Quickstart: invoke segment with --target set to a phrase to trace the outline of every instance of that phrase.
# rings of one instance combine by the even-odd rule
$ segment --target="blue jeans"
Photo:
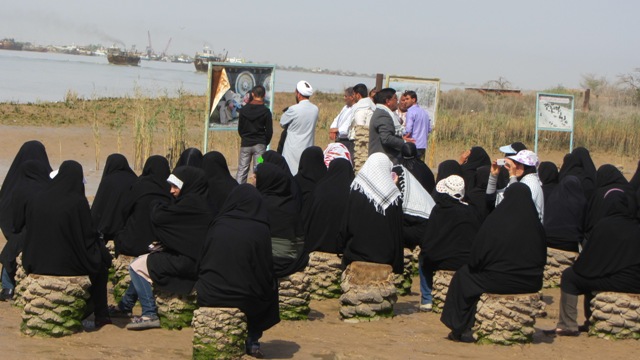
[[[433,273],[424,275],[423,268],[423,261],[421,256],[419,259],[419,272],[420,282],[421,300],[421,304],[432,304],[432,296],[431,291],[433,284]]]
[[[2,269],[1,279],[2,289],[13,290],[15,287],[14,281],[13,281],[4,267]]]
[[[157,309],[151,284],[145,279],[129,267],[129,270],[131,278],[131,284],[125,293],[121,302],[123,306],[130,306],[133,296],[137,295],[138,299],[142,308],[142,316],[157,318]],[[130,310],[124,308],[121,310]],[[135,304],[135,300],[131,303]]]

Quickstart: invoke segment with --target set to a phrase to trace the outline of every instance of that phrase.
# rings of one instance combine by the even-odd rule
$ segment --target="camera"
[[[498,159],[496,160],[496,164],[499,166],[504,166],[506,162],[506,159],[502,158],[504,159]]]

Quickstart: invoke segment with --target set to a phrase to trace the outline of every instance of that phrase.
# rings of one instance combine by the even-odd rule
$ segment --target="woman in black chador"
[[[374,153],[367,160],[356,176],[352,184],[339,235],[339,251],[344,253],[342,265],[346,266],[355,261],[360,261],[391,265],[395,274],[400,274],[403,270],[403,216],[400,190],[396,186],[392,172],[393,164],[384,153]]]
[[[204,155],[202,166],[208,183],[207,199],[214,213],[214,216],[216,216],[226,200],[231,191],[238,186],[238,182],[231,175],[224,155],[216,151],[211,151]]]
[[[111,154],[107,158],[101,181],[97,190],[91,209],[93,223],[99,233],[105,241],[114,239],[115,234],[123,228],[125,219],[123,215],[123,210],[125,203],[125,199],[131,187],[137,181],[137,176],[130,167],[125,157],[120,154]]]
[[[159,203],[152,208],[151,215],[152,230],[158,243],[150,254],[140,256],[130,264],[131,284],[118,305],[118,311],[129,313],[138,299],[142,308],[142,316],[134,319],[126,328],[130,330],[141,330],[160,327],[154,296],[151,285],[169,292],[185,295],[191,293],[197,279],[197,265],[208,227],[213,217],[206,199],[207,183],[202,169],[189,166],[182,166],[175,169],[167,180],[171,186],[171,192],[175,199],[174,203]]]
[[[570,175],[564,177],[545,201],[544,225],[547,241],[547,246],[553,248],[565,251],[575,252],[579,252],[579,244],[583,244],[584,236],[583,228],[586,210],[586,199],[579,179],[574,176]]]
[[[157,154],[147,158],[141,175],[125,196],[122,214],[125,225],[116,235],[114,240],[116,253],[136,257],[149,252],[149,246],[155,239],[151,225],[151,205],[157,202],[171,202],[170,186],[167,180],[170,174],[170,168],[167,159]]]
[[[539,164],[538,169],[538,174],[542,187],[544,197],[545,209],[545,214],[548,208],[547,203],[549,197],[553,191],[559,184],[559,174],[558,167],[552,162],[548,161],[544,161]]]
[[[625,293],[640,293],[640,227],[628,205],[628,197],[621,188],[612,188],[604,195],[601,202],[603,218],[597,222],[588,241],[573,266],[564,270],[561,281],[561,291],[559,320],[555,329],[544,331],[548,335],[577,336],[580,331],[588,331],[588,320],[584,326],[578,327],[577,320],[577,307],[578,295],[585,295],[584,304],[585,316],[587,320],[591,317],[590,304],[593,291],[609,291]]]
[[[312,146],[305,149],[301,154],[299,166],[297,174],[293,177],[296,183],[301,192],[302,200],[302,220],[304,224],[308,221],[309,199],[316,185],[327,173],[327,167],[324,162],[324,154],[322,149],[316,146]]]
[[[631,213],[635,214],[637,209],[636,198],[636,194],[632,187],[622,173],[614,166],[610,164],[606,164],[599,167],[597,171],[596,184],[596,188],[593,193],[594,194],[588,203],[584,229],[586,239],[588,240],[593,229],[600,219],[604,218],[604,206],[603,208],[604,195],[610,190],[614,188],[623,190],[627,197],[627,205]]]
[[[462,153],[459,161],[463,174],[462,176],[465,183],[465,190],[468,194],[475,186],[475,178],[476,172],[479,167],[491,165],[491,159],[485,150],[479,146],[475,146],[470,149]]]
[[[276,276],[280,278],[287,276],[304,269],[308,261],[308,253],[304,252],[304,231],[300,213],[296,201],[291,192],[291,176],[278,166],[271,163],[262,163],[257,166],[256,175],[256,187],[261,194],[267,211],[271,234],[274,268]]]
[[[195,148],[186,148],[181,154],[176,164],[175,168],[182,166],[190,166],[194,167],[201,168],[203,160],[203,154],[199,149]]]
[[[48,186],[28,202],[24,213],[14,219],[14,226],[17,231],[26,226],[26,235],[22,259],[25,271],[29,274],[60,276],[77,276],[88,275],[91,282],[91,303],[94,307],[95,321],[96,328],[110,323],[107,301],[107,285],[108,269],[111,263],[111,258],[103,242],[99,238],[92,223],[89,205],[85,194],[82,165],[74,161],[64,161],[61,166],[58,173]]]
[[[462,200],[465,193],[465,181],[456,174],[440,181],[436,186],[436,190],[439,194],[436,198],[436,204],[431,213],[427,228],[422,237],[420,258],[421,270],[424,275],[427,287],[430,293],[433,283],[433,275],[436,270],[448,270],[455,271],[464,265],[468,263],[473,240],[477,233],[480,226],[480,222],[474,209]],[[431,293],[423,294],[421,305],[425,305],[433,303]],[[430,310],[432,306],[423,306],[423,310]]]
[[[350,190],[350,185],[354,178],[354,173],[353,168],[349,160],[342,158],[336,158],[330,162],[326,176],[318,182],[309,200],[309,220],[305,225],[305,248],[308,253],[317,251],[338,254],[338,234],[346,206]]]
[[[198,279],[196,286],[198,305],[202,307],[225,307],[238,308],[247,315],[248,335],[246,346],[247,353],[254,356],[261,356],[259,340],[263,332],[279,322],[278,289],[272,261],[271,238],[267,210],[259,193],[252,185],[244,184],[234,188],[208,232],[199,262]]]
[[[450,284],[442,315],[441,320],[451,331],[448,338],[455,341],[473,341],[470,333],[473,326],[477,302],[482,293],[511,294],[538,292],[541,288],[544,268],[546,261],[546,248],[544,231],[527,185],[519,183],[513,183],[505,190],[504,199],[487,218],[480,228],[472,244],[469,263],[457,271]]]
[[[424,162],[417,157],[417,149],[414,143],[407,142],[402,146],[401,151],[402,156],[401,163],[420,183],[425,189],[429,193],[433,192],[435,185],[435,179],[432,171]]]
[[[589,152],[585,147],[578,147],[564,157],[563,163],[559,171],[559,179],[562,180],[565,176],[572,175],[577,177],[580,181],[587,200],[588,202],[596,189],[596,169]]]
[[[2,263],[2,291],[0,294],[0,301],[12,299],[15,285],[14,280],[16,265],[15,259],[21,250],[24,239],[24,233],[14,233],[13,229],[14,207],[12,204],[17,189],[21,187],[24,177],[22,166],[25,162],[32,160],[41,163],[42,168],[46,170],[47,174],[51,172],[51,168],[45,148],[41,142],[33,140],[24,143],[21,147],[16,155],[6,175],[0,191],[0,228],[4,235],[7,242],[0,255],[0,263]]]

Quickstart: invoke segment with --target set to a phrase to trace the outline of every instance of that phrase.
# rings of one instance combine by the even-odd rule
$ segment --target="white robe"
[[[293,175],[297,174],[301,154],[306,148],[314,145],[315,131],[319,112],[318,107],[307,100],[302,100],[297,104],[289,107],[287,111],[281,116],[280,123],[283,127],[288,125],[286,138],[283,149],[283,155]]]

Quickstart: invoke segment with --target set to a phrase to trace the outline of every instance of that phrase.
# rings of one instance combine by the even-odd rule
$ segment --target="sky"
[[[97,1],[75,0],[3,0],[0,13],[0,36],[41,45],[91,44],[136,46],[140,50],[146,49],[148,31],[155,51],[160,54],[171,38],[168,54],[193,54],[207,45],[216,52],[227,52],[232,57],[240,56],[254,62],[265,62],[279,65],[354,71],[360,73],[440,78],[443,83],[477,85],[503,77],[516,88],[526,90],[542,90],[559,86],[578,89],[585,74],[593,74],[615,83],[618,76],[640,68],[640,23],[640,1],[550,0],[524,1],[502,0],[399,1],[277,0],[271,1],[119,0]]]

